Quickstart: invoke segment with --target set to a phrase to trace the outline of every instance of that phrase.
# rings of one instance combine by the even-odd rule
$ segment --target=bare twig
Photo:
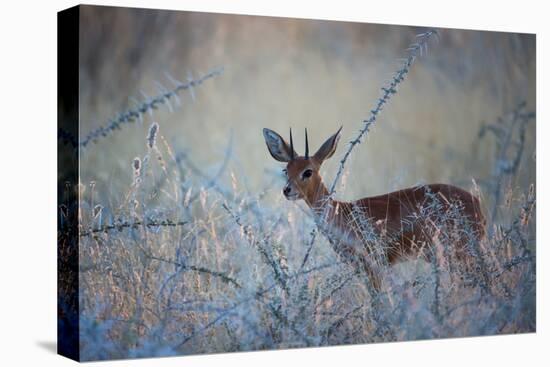
[[[312,249],[316,238],[317,232],[315,228],[311,231],[310,236],[310,241],[307,248],[306,253],[302,261],[299,269],[302,270],[305,266],[309,258],[310,253]]]
[[[184,269],[185,270],[189,270],[201,273],[209,274],[210,275],[219,278],[226,283],[230,283],[234,285],[234,286],[238,288],[242,288],[241,284],[235,279],[222,272],[211,270],[200,266],[190,265],[184,264],[180,262],[174,260],[166,259],[147,253],[145,255],[151,259],[170,264],[175,265]]]

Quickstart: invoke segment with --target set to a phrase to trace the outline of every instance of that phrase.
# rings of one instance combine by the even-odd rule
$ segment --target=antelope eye
[[[303,172],[302,177],[304,179],[308,178],[312,176],[312,170],[310,169],[308,169]]]

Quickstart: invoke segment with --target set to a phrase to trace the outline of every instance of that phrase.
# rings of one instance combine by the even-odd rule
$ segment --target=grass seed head
[[[155,148],[157,135],[159,128],[159,127],[158,123],[154,122],[150,126],[147,138],[147,144],[149,148],[149,149],[153,149],[154,146]]]

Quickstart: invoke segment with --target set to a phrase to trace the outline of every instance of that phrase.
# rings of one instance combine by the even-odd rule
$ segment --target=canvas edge
[[[57,333],[57,353],[70,359],[80,361],[79,334],[79,283],[78,274],[79,264],[78,203],[77,191],[79,167],[78,140],[79,134],[79,67],[79,41],[80,5],[57,12],[57,87],[58,109],[57,178]]]

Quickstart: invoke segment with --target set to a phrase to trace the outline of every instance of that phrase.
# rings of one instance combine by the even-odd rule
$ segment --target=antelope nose
[[[285,196],[288,196],[289,195],[291,190],[290,187],[288,187],[288,186],[284,188],[283,192]]]

